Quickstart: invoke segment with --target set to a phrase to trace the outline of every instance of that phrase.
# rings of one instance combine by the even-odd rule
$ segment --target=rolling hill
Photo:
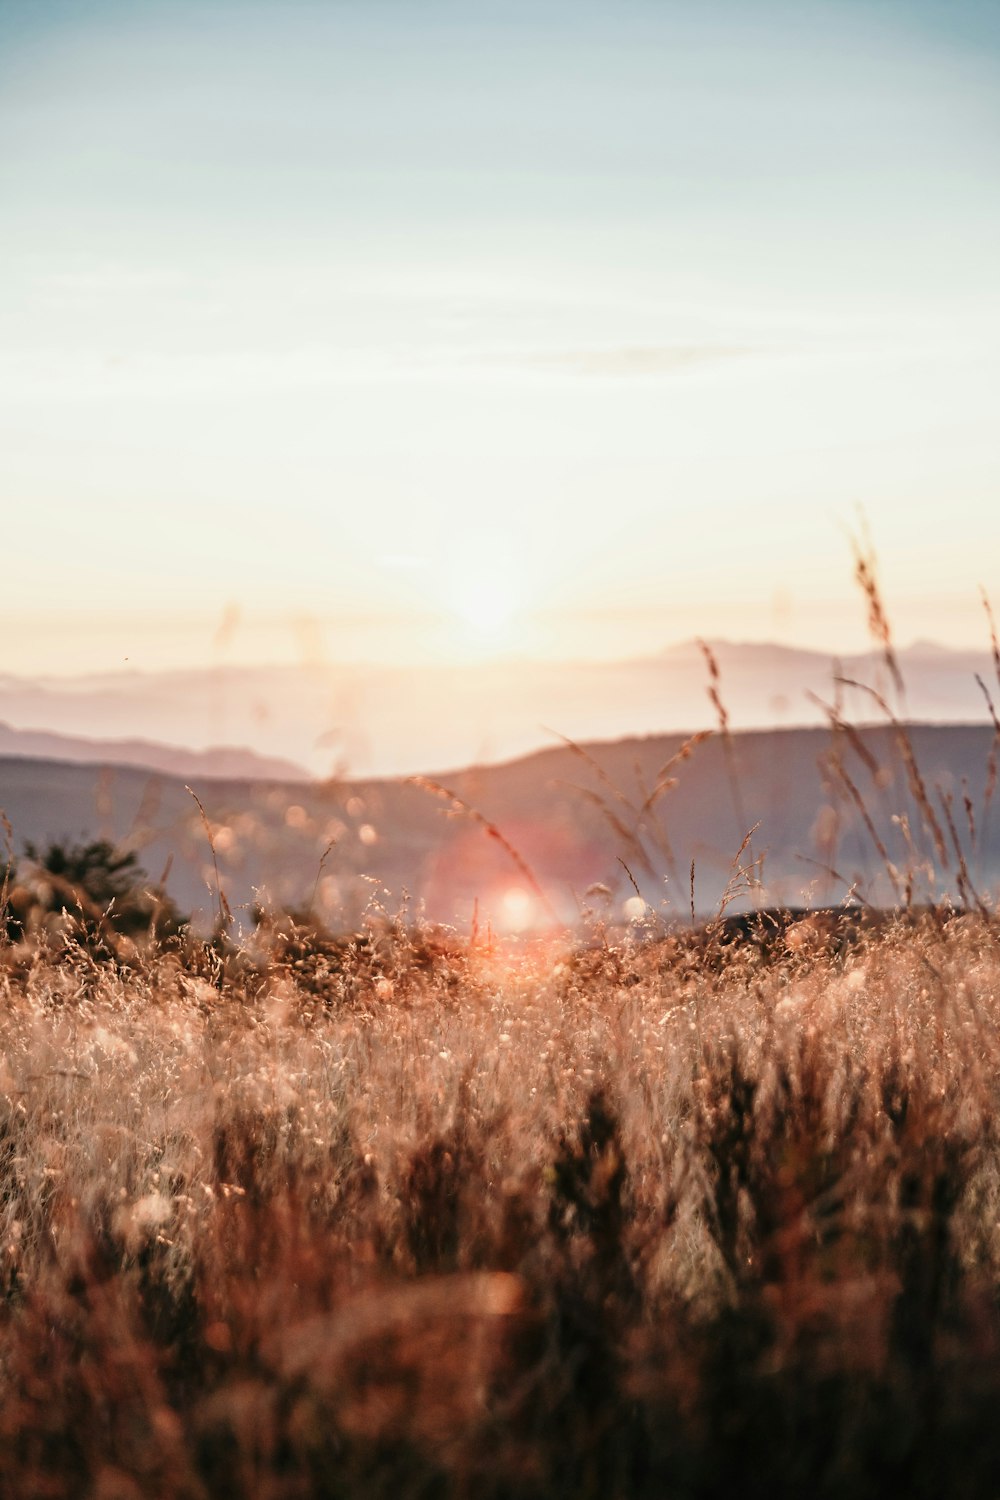
[[[853,885],[863,898],[882,903],[904,894],[875,845],[876,836],[899,871],[914,869],[914,898],[957,891],[958,845],[976,890],[1000,885],[1000,837],[987,787],[993,730],[980,726],[914,725],[908,740],[934,815],[923,809],[892,726],[861,729],[851,737],[816,728],[743,732],[727,741],[717,735],[672,765],[684,742],[679,736],[653,736],[580,746],[560,745],[501,765],[477,767],[439,778],[458,801],[401,778],[316,781],[200,778],[193,783],[212,824],[222,883],[244,928],[254,902],[317,910],[335,927],[354,927],[372,902],[394,911],[403,901],[436,921],[466,925],[477,915],[502,930],[576,918],[585,906],[618,917],[637,884],[652,911],[683,919],[690,911],[692,861],[695,905],[701,916],[716,909],[728,890],[735,906],[748,901],[747,879],[733,865],[748,829],[759,826],[739,862],[762,880],[760,900],[821,903],[839,901]],[[210,850],[198,808],[179,777],[127,767],[100,767],[5,755],[0,761],[0,804],[13,826],[16,844],[103,835],[139,852],[151,879],[166,871],[169,892],[204,925],[212,920],[214,877]]]

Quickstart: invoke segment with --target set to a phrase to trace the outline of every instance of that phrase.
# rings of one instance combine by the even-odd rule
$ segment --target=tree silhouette
[[[38,916],[70,914],[77,920],[82,935],[92,939],[114,933],[134,938],[155,932],[161,937],[175,934],[185,924],[172,900],[162,891],[150,887],[148,877],[134,851],[122,851],[105,838],[85,843],[50,842],[43,850],[30,841],[25,844],[25,856],[35,867],[35,877],[29,884],[29,904]]]

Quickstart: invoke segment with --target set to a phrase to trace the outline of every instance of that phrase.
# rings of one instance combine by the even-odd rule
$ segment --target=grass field
[[[880,1495],[995,1496],[1000,1388],[1000,1179],[998,1151],[1000,940],[990,919],[937,912],[839,936],[833,923],[801,922],[767,947],[633,929],[555,943],[471,947],[384,923],[342,943],[272,930],[242,953],[190,945],[115,965],[75,943],[5,947],[0,1025],[0,1493],[21,1496],[539,1496]]]

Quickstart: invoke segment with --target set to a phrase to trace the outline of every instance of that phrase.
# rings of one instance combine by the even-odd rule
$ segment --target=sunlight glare
[[[533,897],[521,887],[510,887],[505,892],[502,901],[502,929],[508,932],[515,933],[524,931],[533,925],[537,919],[537,905]]]
[[[495,640],[503,637],[508,630],[514,610],[512,600],[505,590],[502,580],[496,577],[483,576],[470,581],[456,602],[456,612],[482,639]]]
[[[497,648],[515,644],[517,618],[522,604],[518,577],[509,553],[502,545],[484,541],[466,551],[458,563],[449,591],[451,612],[461,626],[466,644]]]

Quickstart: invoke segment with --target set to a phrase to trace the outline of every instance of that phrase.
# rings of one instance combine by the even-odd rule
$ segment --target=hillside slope
[[[684,742],[672,735],[580,747],[559,746],[500,766],[470,769],[442,777],[461,807],[411,782],[392,779],[319,783],[202,779],[194,784],[212,824],[221,877],[230,903],[244,924],[255,901],[302,909],[315,897],[318,910],[336,926],[353,926],[373,898],[392,908],[406,898],[434,920],[467,925],[478,902],[479,917],[503,929],[576,916],[584,900],[618,913],[634,892],[623,862],[652,908],[681,918],[689,912],[692,860],[698,913],[710,913],[734,884],[737,905],[748,893],[732,865],[748,829],[760,825],[741,862],[763,858],[763,899],[798,903],[839,901],[854,881],[865,898],[885,902],[898,897],[873,834],[901,872],[915,866],[915,898],[957,890],[954,849],[942,798],[952,798],[952,820],[972,881],[984,889],[1000,883],[1000,840],[986,790],[992,731],[985,727],[916,725],[909,729],[909,741],[932,802],[945,857],[915,800],[903,757],[890,727],[859,730],[855,744],[819,729],[754,732],[707,740],[666,773],[671,784],[644,813],[643,804]],[[138,850],[151,879],[168,869],[167,886],[183,908],[209,921],[215,879],[201,813],[179,778],[136,770],[0,757],[0,804],[13,826],[16,844],[102,835]],[[834,749],[872,824],[868,828],[845,779],[832,768]],[[610,895],[584,896],[599,881]]]

